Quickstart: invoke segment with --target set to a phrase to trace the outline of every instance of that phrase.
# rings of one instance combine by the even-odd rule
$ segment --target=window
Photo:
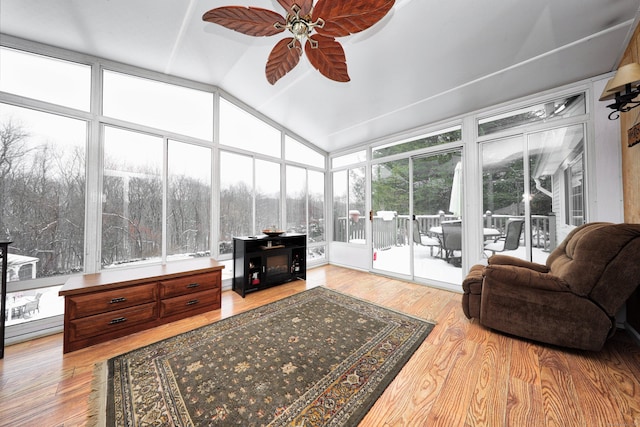
[[[336,157],[332,159],[332,168],[339,168],[350,165],[354,164],[361,163],[367,160],[366,150],[362,150],[356,152]]]
[[[253,207],[253,161],[252,157],[222,151],[220,156],[220,234],[219,251],[221,255],[233,253],[233,236],[246,236],[254,234]]]
[[[2,47],[0,51],[0,90],[22,96],[89,112],[90,105],[91,71],[90,66],[57,59]]]
[[[495,228],[504,232],[509,221],[515,218],[523,218],[531,231],[527,234],[523,233],[519,247],[506,254],[544,264],[548,255],[572,228],[564,225],[581,225],[584,220],[584,189],[583,182],[584,124],[575,124],[481,143],[483,182],[483,211],[485,215],[485,227]]]
[[[193,89],[106,70],[103,73],[103,115],[164,130],[210,141],[213,139],[213,93]]]
[[[0,153],[0,233],[10,235],[13,242],[9,249],[9,280],[22,280],[70,274],[82,271],[84,266],[85,153],[87,140],[87,124],[83,121],[0,103],[0,138],[2,146]]]
[[[225,100],[221,97],[220,102],[220,143],[227,146],[234,147],[274,157],[281,157],[281,132],[254,116]]]
[[[307,227],[307,217],[306,213],[307,197],[307,176],[305,169],[291,166],[287,166],[286,171],[286,209],[287,215],[286,232],[306,233]]]
[[[366,182],[366,172],[365,167],[361,167],[333,173],[333,189],[334,241],[361,244],[366,244],[366,221],[360,218],[366,216],[365,212]]]
[[[162,223],[163,219],[162,174],[163,145],[161,138],[127,130],[106,126],[104,130],[104,167],[102,223],[102,267],[107,268],[126,263],[153,261],[160,261],[162,254]]]
[[[0,236],[9,235],[12,241],[7,256],[8,265],[7,326],[59,316],[64,312],[63,298],[58,297],[59,286],[27,290],[27,282],[37,279],[52,280],[56,277],[82,272],[84,267],[85,197],[85,155],[87,135],[87,124],[83,121],[8,105],[0,103],[0,212]],[[12,332],[8,328],[7,337],[11,340]]]
[[[319,168],[325,168],[325,156],[299,142],[287,135],[285,137],[285,159],[289,161],[305,164]]]
[[[584,198],[583,155],[571,161],[565,171],[565,184],[566,200],[565,219],[567,225],[578,226],[585,223],[584,208]]]
[[[585,93],[575,95],[543,103],[497,115],[492,116],[478,121],[478,136],[488,135],[527,124],[567,117],[571,117],[581,115],[586,113]]]
[[[379,158],[391,155],[430,147],[458,141],[462,140],[462,129],[460,125],[442,130],[419,137],[403,141],[395,142],[376,147],[372,151],[373,158]]]
[[[324,209],[325,199],[324,195],[325,191],[325,173],[314,171],[308,171],[308,218],[309,228],[307,233],[309,246],[314,243],[326,241],[325,230],[325,224]]]
[[[291,166],[287,166],[286,171],[287,202],[286,206],[287,212],[287,231],[307,234],[308,242],[310,246],[314,243],[325,242],[324,197],[324,173]]]
[[[255,160],[255,187],[256,209],[256,222],[257,228],[255,232],[270,228],[280,228],[281,224],[280,171],[280,164],[262,160]]]
[[[167,240],[167,256],[184,257],[195,255],[210,255],[211,193],[211,148],[197,146],[176,141],[170,140],[168,147],[168,177]]]
[[[220,208],[221,212],[220,221],[220,254],[232,254],[233,236],[243,236],[259,234],[261,230],[274,227],[280,228],[280,164],[226,152],[221,152],[221,177]]]

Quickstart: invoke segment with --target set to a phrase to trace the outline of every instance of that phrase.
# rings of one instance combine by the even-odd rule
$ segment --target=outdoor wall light
[[[614,77],[608,81],[599,100],[602,101],[614,100],[615,102],[606,107],[614,109],[607,117],[611,120],[615,120],[619,118],[621,112],[627,112],[636,107],[640,106],[640,100],[634,101],[634,99],[640,95],[640,64],[636,63],[632,63],[623,66],[618,69]]]

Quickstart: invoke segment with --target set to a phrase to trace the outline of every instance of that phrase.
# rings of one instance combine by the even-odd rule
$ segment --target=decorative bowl
[[[278,236],[285,233],[285,231],[279,230],[268,230],[264,229],[266,230],[262,230],[262,234],[263,233],[268,236],[273,237]]]

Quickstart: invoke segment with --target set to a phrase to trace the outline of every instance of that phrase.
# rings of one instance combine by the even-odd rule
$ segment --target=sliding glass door
[[[410,159],[407,158],[373,165],[371,181],[372,231],[373,269],[403,275],[411,275],[411,250],[408,239],[409,234],[410,192]]]
[[[462,151],[458,149],[449,151],[380,163],[372,166],[372,215],[373,269],[383,272],[449,283],[460,283],[462,279],[462,216],[463,188]],[[455,228],[452,232],[445,227],[450,224]]]
[[[462,283],[462,262],[464,255],[462,248],[462,231],[464,227],[462,214],[463,198],[463,172],[462,151],[458,150],[414,158],[412,164],[412,199],[414,224],[412,230],[413,264],[414,277],[450,283]]]
[[[584,124],[577,124],[489,141],[481,144],[483,183],[483,207],[485,227],[500,230],[500,236],[495,242],[488,238],[485,242],[485,255],[490,256],[495,253],[501,253],[544,264],[548,255],[573,227],[585,223],[584,176]],[[523,222],[522,228],[513,225],[519,221]]]

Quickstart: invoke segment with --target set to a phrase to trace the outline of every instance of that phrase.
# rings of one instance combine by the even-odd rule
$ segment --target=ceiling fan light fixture
[[[313,0],[278,0],[279,4],[286,9],[286,17],[269,10],[257,7],[229,6],[221,7],[210,10],[203,15],[203,20],[252,36],[271,36],[287,30],[294,36],[279,41],[270,53],[265,69],[268,82],[273,84],[294,68],[298,63],[303,50],[313,67],[326,77],[337,82],[350,82],[343,46],[335,38],[350,35],[367,29],[382,19],[394,5],[395,0],[355,0],[347,2],[340,0],[319,0],[314,4]]]
[[[306,40],[310,40],[311,33],[316,28],[324,28],[325,22],[319,17],[314,23],[310,15],[300,16],[301,9],[297,4],[292,7],[293,14],[288,12],[286,19],[287,25],[284,27],[291,32],[296,40],[300,41],[300,43],[304,43]],[[275,25],[279,25],[277,22]]]

